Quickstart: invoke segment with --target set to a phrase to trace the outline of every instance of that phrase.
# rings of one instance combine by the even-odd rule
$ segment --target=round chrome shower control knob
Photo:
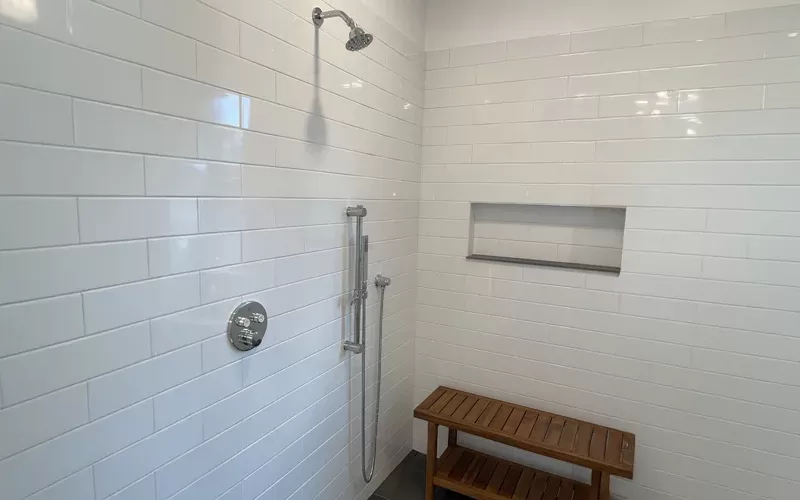
[[[247,346],[252,347],[256,347],[261,344],[261,340],[256,338],[257,332],[247,329],[242,329],[239,335],[239,339],[241,343]]]
[[[246,302],[239,305],[233,312],[230,317],[228,324],[228,337],[229,341],[234,348],[243,351],[247,351],[259,346],[262,342],[267,328],[268,319],[266,311],[262,305],[257,302]]]

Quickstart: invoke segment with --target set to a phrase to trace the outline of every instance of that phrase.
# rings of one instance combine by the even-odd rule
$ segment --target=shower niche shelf
[[[472,203],[469,242],[468,260],[486,261],[597,272],[618,275],[621,270],[622,254],[626,209],[611,207],[535,205]]]

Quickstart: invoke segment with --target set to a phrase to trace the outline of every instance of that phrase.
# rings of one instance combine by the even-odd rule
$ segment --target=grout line
[[[793,408],[746,399],[739,398],[687,388],[676,385],[656,382],[651,380],[588,369],[577,366],[561,364],[530,357],[521,356],[480,348],[470,345],[447,342],[427,337],[416,336],[415,339],[463,349],[468,349],[485,353],[521,359],[535,363],[565,368],[570,370],[590,372],[613,378],[618,378],[640,383],[663,387],[679,391],[703,395],[708,397],[740,402],[761,407],[796,413],[800,413],[800,409]],[[679,370],[687,370],[693,372],[709,374],[760,383],[766,385],[786,386],[786,384],[762,380],[687,367],[651,361],[642,361],[636,358],[578,348],[559,344],[554,344],[560,349],[580,351],[592,355],[600,355],[623,360],[666,366]],[[551,345],[547,342],[530,340],[490,333],[472,329],[453,327],[447,327],[456,330],[464,330],[491,337],[496,337],[521,341],[534,344]],[[774,429],[747,424],[742,424],[773,431]],[[788,431],[774,431],[792,435],[797,435]],[[479,368],[483,368],[476,365],[470,365]],[[451,360],[446,360],[455,363],[459,363]]]
[[[535,325],[543,325],[557,328],[596,333],[609,336],[618,337],[627,340],[637,340],[637,338],[599,330],[593,330],[583,327],[578,327],[566,326],[558,324],[500,316],[496,314],[482,313],[475,313],[471,311],[465,311],[443,306],[420,303],[416,305],[452,312],[461,313],[469,313],[492,318],[499,318],[524,323],[529,323]],[[785,363],[800,364],[800,361],[762,356],[749,353],[743,353],[712,348],[700,345],[684,344],[654,339],[643,339],[649,342],[665,344],[674,346],[729,354]],[[740,375],[733,375],[720,372],[709,372],[732,377],[747,379],[789,387],[794,385],[789,383],[751,378]],[[703,371],[697,368],[686,367],[679,365],[665,365],[681,368]],[[442,323],[435,323],[435,325],[452,328],[458,328]],[[754,333],[761,334],[761,332],[752,332],[744,331],[744,333]],[[664,364],[651,361],[649,363],[660,364]],[[658,320],[658,318],[645,318],[652,319]],[[674,321],[672,320],[661,320],[664,321]],[[766,335],[776,335],[774,334],[763,334]]]
[[[44,39],[78,50],[134,65],[138,67],[140,75],[140,94],[138,97],[143,101],[144,96],[143,89],[143,81],[142,72],[147,69],[206,85],[215,86],[205,81],[198,80],[196,76],[192,77],[158,68],[153,67],[140,63],[123,59],[77,45],[72,45],[57,39],[31,31],[27,31],[16,27],[10,27],[16,31],[19,31],[28,35]],[[409,125],[416,126],[422,126],[403,117],[394,115],[387,112],[373,108],[363,103],[354,100],[326,89],[319,87],[321,89],[343,99],[403,122]],[[208,45],[208,46],[242,60],[259,66],[268,69],[276,74],[283,74],[293,79],[301,81],[307,85],[315,85],[299,79],[291,75],[283,73],[276,69],[268,67],[256,62],[225,51],[214,46]],[[75,97],[70,95],[57,92],[53,92],[23,85],[13,85],[22,88],[29,88],[41,92],[58,95],[65,95],[69,97]],[[406,100],[403,98],[395,95],[375,85],[370,83],[377,89],[401,100]],[[146,111],[143,105],[138,108],[134,107],[130,108],[141,111]],[[424,104],[414,104],[414,106],[422,110],[424,106]],[[104,103],[104,101],[98,101],[82,98],[82,100],[93,102],[99,102]],[[277,39],[292,47],[296,47],[281,39]],[[107,103],[123,107],[130,107],[114,103]],[[166,29],[160,26],[153,25],[160,29]],[[355,74],[351,76],[360,80]],[[181,37],[186,35],[179,34]],[[267,100],[267,102],[276,102],[272,101]],[[0,26],[4,26],[1,22]],[[346,71],[336,67],[342,71]],[[259,97],[251,96],[260,99]]]
[[[168,27],[156,24],[153,22],[140,16],[134,16],[127,12],[103,5],[101,6],[110,10],[114,10],[126,16],[132,17],[139,21],[179,36],[184,39],[193,41],[195,44],[195,53],[197,43],[202,43],[215,49],[237,57],[242,57],[238,54],[232,53],[225,49],[210,44],[204,41],[197,39]],[[262,29],[243,20],[236,18],[225,12],[200,0],[205,6],[227,17],[265,33]],[[369,57],[362,53],[361,56],[373,62],[388,72],[406,82],[413,83],[410,79],[406,78],[380,62]],[[310,26],[313,26],[309,20],[299,16],[282,5],[268,0],[273,7],[284,10],[290,15],[300,19]],[[267,33],[269,36],[306,53],[315,57],[315,54],[306,51],[305,49],[275,35]],[[403,99],[404,98],[374,84],[373,85],[377,88],[390,95]],[[391,48],[407,61],[411,62],[409,58],[394,49],[384,42],[384,45]],[[328,63],[342,71],[355,77],[355,75],[344,69],[331,63]],[[338,42],[339,40],[325,30],[319,30]],[[411,64],[418,70],[424,73],[424,69],[416,67],[412,62]],[[424,104],[419,104],[418,108]]]
[[[75,98],[70,95],[70,110],[72,121],[72,145],[77,145],[76,134],[77,124],[76,120],[75,107]]]
[[[122,328],[171,316],[204,307],[216,305],[236,299],[237,296],[224,298],[213,302],[203,304],[199,304],[188,308],[172,312],[144,320],[139,320],[127,325],[118,326],[110,329],[88,334],[85,329],[85,307],[84,310],[84,333],[82,336],[64,341],[4,356],[0,359],[27,354],[42,349],[47,349],[66,344],[73,343],[79,340],[99,335]],[[313,277],[252,292],[246,295],[249,296],[282,288],[286,288],[306,284],[324,278],[332,278],[347,272],[347,269]],[[313,306],[345,295],[339,295],[335,294],[313,302],[301,305],[278,314],[272,317],[278,317],[299,311],[301,309]],[[186,273],[172,276],[189,276],[195,272],[188,272]],[[256,262],[264,262],[276,259],[271,258],[261,261],[253,261]],[[387,296],[387,300],[391,299],[400,295]],[[399,277],[414,272],[409,271],[398,276]],[[83,308],[83,293],[81,293],[82,303]],[[114,288],[121,285],[116,285],[109,288]],[[410,291],[410,289],[403,292],[402,293]],[[375,305],[373,302],[370,307]]]

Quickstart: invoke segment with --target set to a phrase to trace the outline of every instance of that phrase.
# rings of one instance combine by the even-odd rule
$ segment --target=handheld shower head
[[[340,17],[351,29],[348,41],[345,46],[350,51],[359,51],[370,45],[374,39],[373,35],[367,33],[361,28],[357,26],[353,19],[341,10],[335,10],[324,12],[318,7],[313,9],[312,14],[312,20],[317,28],[321,27],[325,19],[332,17]]]

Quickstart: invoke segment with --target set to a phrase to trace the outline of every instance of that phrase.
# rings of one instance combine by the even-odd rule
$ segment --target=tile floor
[[[426,456],[416,451],[412,451],[385,480],[378,488],[369,500],[424,500],[425,466]],[[469,498],[447,490],[437,488],[436,495],[436,500],[465,500]]]

